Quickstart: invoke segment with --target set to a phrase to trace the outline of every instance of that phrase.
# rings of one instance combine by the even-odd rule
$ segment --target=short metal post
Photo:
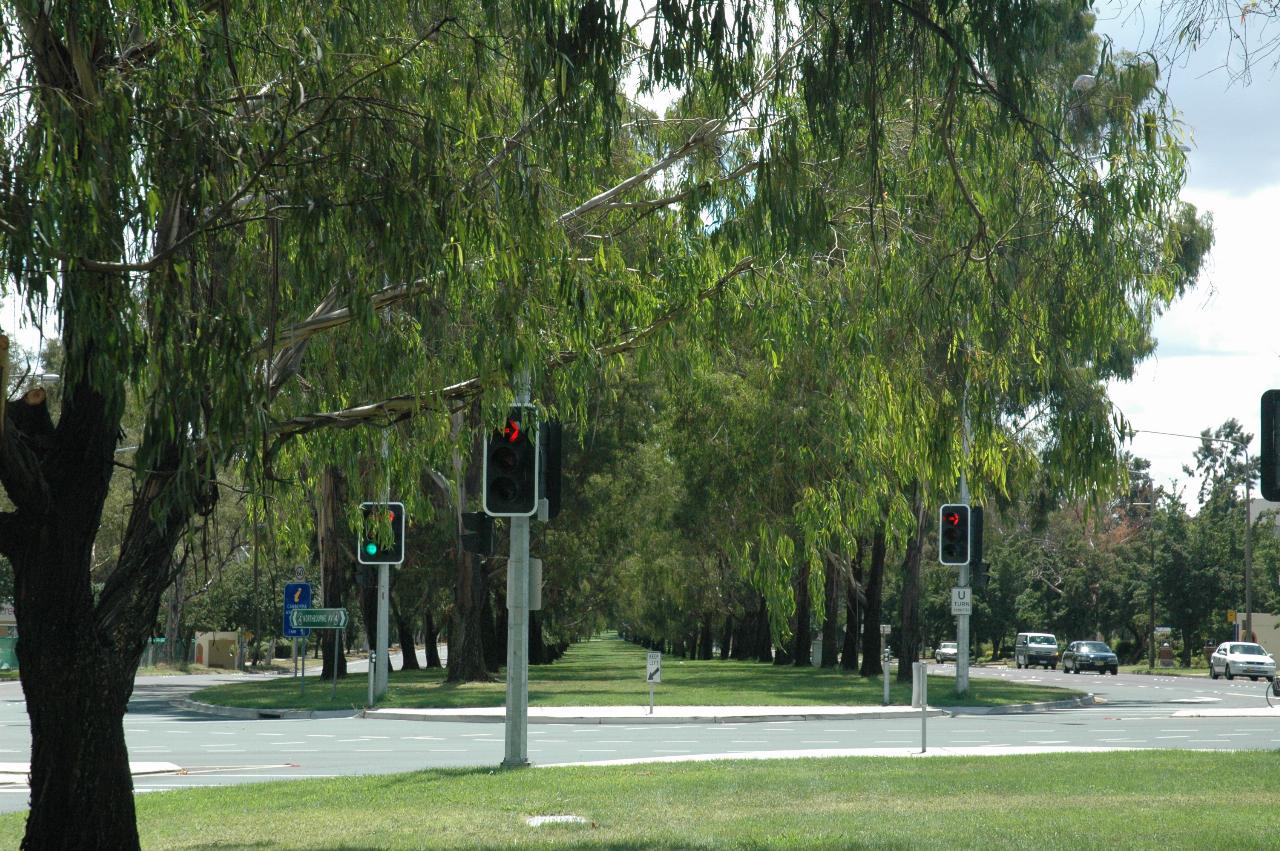
[[[292,657],[293,675],[295,678],[298,674],[298,662],[297,658],[298,654],[298,640],[295,635],[292,639]]]
[[[306,637],[304,636],[302,640],[301,666],[300,687],[300,697],[305,695],[305,670],[306,648]]]
[[[881,657],[882,661],[883,705],[888,706],[890,702],[889,669],[889,655],[887,647],[885,647],[882,639]]]
[[[338,656],[341,641],[340,640],[343,630],[337,628],[334,632],[334,647],[332,663],[332,678],[333,680],[331,692],[331,700],[336,699],[336,689],[339,669]]]
[[[650,695],[649,714],[652,715],[654,706],[654,686],[652,681],[650,681],[649,685],[649,689]]]
[[[921,713],[921,754],[925,753],[927,749],[927,662],[914,662],[913,667],[913,674],[916,680],[920,699]]]

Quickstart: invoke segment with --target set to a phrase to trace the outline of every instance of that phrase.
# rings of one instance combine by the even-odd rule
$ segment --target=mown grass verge
[[[661,684],[657,685],[655,699],[659,705],[880,705],[883,686],[879,677],[866,678],[834,669],[819,669],[726,660],[687,660],[665,657]],[[555,664],[530,667],[529,697],[531,706],[603,706],[648,705],[648,688],[645,681],[645,649],[609,636],[574,645]],[[193,699],[214,704],[269,709],[303,708],[320,709],[364,707],[367,697],[367,681],[361,674],[339,682],[336,697],[331,697],[331,683],[310,679],[302,698],[296,678],[220,685],[194,693]],[[490,683],[445,684],[443,671],[438,670],[394,672],[380,706],[403,708],[451,708],[503,706],[506,690],[500,675]],[[939,706],[992,706],[1056,700],[1081,694],[1067,689],[973,678],[966,698],[956,696],[952,677],[930,676],[929,703]],[[891,683],[891,703],[910,703],[910,684]]]
[[[1280,829],[1280,754],[1273,752],[1134,751],[1130,752],[999,757],[734,761],[616,767],[434,771],[146,794],[138,797],[138,821],[144,849],[307,849],[413,849],[513,847],[642,849],[659,848],[732,848],[1233,849],[1274,848]],[[25,814],[0,816],[0,846],[17,848]],[[586,824],[530,827],[529,816],[573,814],[585,818]],[[1230,788],[1231,808],[1214,807],[1211,798]]]

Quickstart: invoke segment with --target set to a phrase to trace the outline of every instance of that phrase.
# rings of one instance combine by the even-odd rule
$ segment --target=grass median
[[[812,848],[1151,849],[1274,848],[1280,825],[1280,755],[1274,752],[1135,751],[1006,757],[868,758],[717,762],[518,770],[449,770],[150,793],[137,797],[137,811],[142,847],[149,849],[418,849],[516,847],[561,848]],[[18,847],[25,813],[0,816],[0,846]],[[530,826],[528,818],[540,815],[580,815],[585,823]],[[1231,807],[1212,804],[1228,788]]]
[[[687,660],[665,657],[661,683],[655,687],[655,704],[718,706],[745,705],[880,705],[883,686],[879,677],[866,678],[834,669],[809,668],[727,660]],[[573,645],[555,664],[530,667],[529,698],[531,706],[647,706],[649,693],[644,679],[646,650],[612,635]],[[361,674],[339,682],[336,697],[331,697],[332,684],[309,678],[304,697],[295,678],[221,685],[197,692],[192,699],[214,704],[265,709],[338,709],[366,706],[368,680]],[[462,708],[502,706],[506,689],[500,677],[489,683],[451,684],[444,682],[444,672],[437,670],[394,672],[380,706],[402,708]],[[929,704],[940,706],[991,706],[1057,700],[1081,694],[1064,689],[975,678],[970,680],[970,693],[962,699],[955,694],[952,677],[930,676]],[[910,703],[910,684],[891,683],[891,704]]]

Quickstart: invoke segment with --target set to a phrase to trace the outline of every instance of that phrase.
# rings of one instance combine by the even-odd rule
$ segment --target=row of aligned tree
[[[1152,482],[1144,459],[1129,459],[1135,472],[1129,487],[1101,506],[1010,504],[995,513],[990,585],[975,601],[974,633],[997,653],[1008,653],[1014,632],[1030,629],[1053,632],[1062,640],[1099,637],[1110,641],[1124,661],[1147,659],[1152,652],[1153,626],[1172,627],[1167,639],[1177,649],[1181,664],[1190,665],[1206,642],[1216,644],[1233,635],[1227,612],[1245,609],[1245,482],[1257,475],[1257,459],[1246,459],[1243,450],[1251,437],[1232,419],[1204,434],[1204,438],[1184,470],[1191,485],[1178,487]],[[1257,613],[1280,610],[1280,555],[1275,512],[1254,510],[1252,517],[1253,601]],[[935,601],[943,592],[944,578],[938,574],[930,584]],[[936,601],[931,624],[942,619],[941,604]]]
[[[362,498],[402,494],[411,515],[456,541],[461,512],[475,505],[478,445],[524,373],[538,402],[570,423],[581,447],[629,438],[607,418],[632,372],[667,398],[637,400],[634,443],[684,469],[682,522],[702,528],[689,564],[736,576],[745,608],[778,639],[824,598],[828,565],[855,562],[854,541],[904,556],[910,594],[918,595],[922,513],[965,467],[977,493],[1004,492],[1037,470],[1056,492],[1087,495],[1117,479],[1115,424],[1101,384],[1150,352],[1149,321],[1193,280],[1204,228],[1177,199],[1183,160],[1151,65],[1102,54],[1083,3],[670,0],[627,20],[612,2],[441,0],[256,5],[228,0],[5,0],[1,5],[0,250],[8,292],[62,333],[60,408],[31,395],[9,401],[0,438],[0,552],[13,564],[22,681],[32,728],[31,805],[24,848],[138,847],[122,720],[138,662],[193,532],[230,492],[245,491],[246,538],[316,557],[325,576],[344,570],[342,548]],[[641,581],[650,566],[592,560],[634,527],[630,503],[580,540],[573,522],[545,532],[544,555],[581,574],[564,585],[559,635]],[[483,613],[496,567],[448,545],[450,678],[486,677]],[[118,450],[128,445],[128,498],[105,517]],[[620,468],[603,462],[581,473],[584,493]],[[635,104],[635,93],[673,96],[662,116]],[[680,439],[657,445],[643,433],[660,418]],[[94,547],[105,521],[116,526],[113,553]],[[972,420],[972,452],[961,451],[960,411]],[[1099,80],[1087,97],[1070,94],[1083,71]]]

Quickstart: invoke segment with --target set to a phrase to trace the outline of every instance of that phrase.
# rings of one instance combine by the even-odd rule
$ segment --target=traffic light
[[[1260,472],[1261,491],[1264,499],[1271,501],[1280,501],[1280,430],[1280,390],[1271,389],[1264,392],[1261,397]]]
[[[492,516],[530,516],[537,512],[539,470],[536,432],[532,432],[533,420],[533,408],[516,407],[511,409],[506,418],[503,427],[492,432],[486,445],[483,476],[483,504],[485,513]]]
[[[562,428],[560,421],[549,421],[539,425],[540,462],[542,473],[540,496],[548,501],[547,519],[553,519],[559,514],[560,506],[562,470],[561,463]]]
[[[984,515],[982,506],[972,506],[970,510],[970,585],[975,588],[984,588],[988,582],[990,565],[984,560],[983,553]]]
[[[488,557],[493,555],[493,529],[494,521],[490,516],[482,512],[465,512],[461,514],[462,524],[461,546],[464,551]]]
[[[384,503],[365,502],[361,505],[363,520],[358,543],[358,563],[363,564],[402,564],[404,559],[405,514],[403,504],[398,502]]]
[[[939,517],[939,559],[942,564],[955,566],[968,564],[970,560],[970,509],[968,505],[960,504],[946,504],[941,507]]]

